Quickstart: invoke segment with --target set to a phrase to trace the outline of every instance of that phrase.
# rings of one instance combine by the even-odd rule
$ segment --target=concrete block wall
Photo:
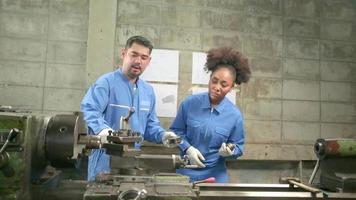
[[[84,0],[67,1],[61,0],[8,1],[0,0],[0,87],[1,93],[0,104],[13,106],[21,109],[42,112],[66,112],[78,110],[80,101],[87,87],[101,74],[113,69],[118,63],[118,49],[123,46],[127,38],[136,34],[145,35],[154,42],[156,48],[180,50],[179,85],[178,97],[179,103],[186,96],[191,94],[192,52],[205,51],[211,48],[226,45],[240,49],[250,60],[253,76],[249,84],[242,86],[242,91],[237,94],[237,104],[243,112],[246,122],[246,158],[261,159],[260,155],[265,155],[264,159],[291,159],[280,157],[285,149],[282,145],[294,145],[298,148],[309,148],[307,155],[297,155],[295,159],[314,159],[311,146],[317,137],[356,137],[356,65],[355,2],[346,0],[304,0],[300,1],[288,0],[255,1],[247,0],[196,0],[192,1],[180,0],[112,0],[103,2]],[[274,154],[270,152],[258,153],[262,149],[268,149],[269,145],[274,145],[277,149]],[[161,118],[163,126],[168,129],[172,118]],[[100,7],[103,12],[95,15],[95,7]],[[99,64],[101,58],[106,58],[105,65]],[[113,29],[111,35],[105,35],[105,31]],[[105,48],[104,43],[115,45],[110,48]],[[88,34],[89,24],[93,27]],[[115,18],[107,20],[111,15]],[[90,19],[89,8],[92,14]]]
[[[352,0],[107,0],[103,1],[75,0],[34,0],[30,1],[18,0],[0,0],[0,105],[11,105],[20,109],[38,112],[67,112],[79,110],[79,104],[88,86],[100,75],[115,68],[119,61],[117,55],[128,37],[138,34],[144,35],[153,41],[156,48],[179,50],[180,58],[178,98],[179,102],[191,94],[192,52],[202,52],[214,47],[229,45],[241,50],[250,60],[253,76],[251,80],[237,95],[236,102],[242,111],[246,121],[246,149],[242,165],[237,166],[232,162],[229,167],[236,169],[229,172],[234,181],[237,177],[244,182],[252,182],[256,172],[263,168],[271,168],[268,182],[275,182],[274,177],[299,174],[297,168],[302,169],[299,161],[316,159],[311,148],[316,138],[323,137],[356,137],[356,3]],[[162,125],[168,129],[172,118],[161,118]],[[257,179],[262,181],[267,178]]]
[[[42,113],[53,112],[70,112],[79,110],[79,103],[86,89],[86,55],[88,27],[89,0],[35,0],[31,1],[17,0],[10,1],[0,0],[0,7],[0,105],[9,105],[22,110],[29,110]]]
[[[121,47],[129,36],[137,34],[144,34],[153,41],[156,48],[180,50],[179,101],[190,94],[191,82],[192,51],[205,51],[211,48],[226,45],[239,49],[249,58],[253,72],[251,81],[242,87],[242,91],[237,94],[237,104],[243,112],[246,122],[246,159],[297,160],[310,160],[315,159],[312,146],[318,137],[347,137],[356,138],[356,39],[355,24],[356,6],[355,1],[319,0],[272,0],[268,1],[234,0],[198,0],[194,1],[174,0],[119,0],[116,31],[116,46]],[[161,118],[162,123],[167,129],[172,119]]]

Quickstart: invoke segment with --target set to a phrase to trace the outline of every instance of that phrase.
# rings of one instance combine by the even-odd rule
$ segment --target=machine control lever
[[[132,116],[135,111],[135,108],[133,107],[129,107],[129,111],[128,115],[124,117],[122,116],[120,119],[120,124],[119,122],[120,128],[119,126],[120,130],[128,130],[130,129],[129,122],[130,117]]]
[[[216,182],[215,177],[210,177],[208,178],[203,180],[195,181],[193,182],[193,186],[197,185],[195,184],[206,183],[215,183]]]
[[[4,144],[1,148],[0,150],[0,154],[4,152],[5,148],[8,146],[9,142],[13,141],[17,136],[20,132],[19,129],[15,128],[14,128],[12,129],[11,129]]]
[[[299,187],[314,194],[317,193],[321,192],[321,190],[317,188],[315,188],[311,186],[301,183],[299,178],[291,177],[284,177],[280,179],[280,182],[283,183],[288,183],[292,188],[294,185]]]

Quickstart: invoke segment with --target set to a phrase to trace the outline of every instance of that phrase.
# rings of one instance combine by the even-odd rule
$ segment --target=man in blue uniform
[[[99,135],[104,143],[106,141],[106,137],[111,130],[118,130],[120,117],[128,115],[130,108],[134,108],[135,111],[129,121],[130,128],[134,131],[143,134],[145,140],[157,143],[161,143],[177,136],[172,132],[166,132],[160,126],[159,121],[156,115],[155,106],[155,96],[153,88],[146,82],[139,78],[148,65],[151,59],[150,55],[153,47],[150,41],[141,36],[133,36],[127,40],[125,48],[121,50],[122,67],[115,71],[106,74],[100,77],[88,90],[81,103],[81,110],[84,114],[84,118],[87,124],[90,133]],[[93,150],[89,157],[88,170],[88,181],[93,181],[98,174],[110,172],[110,157],[105,153],[105,149]]]
[[[218,182],[223,183],[228,182],[227,170],[225,164],[226,158],[230,158],[235,159],[243,154],[244,144],[244,131],[243,118],[239,109],[225,97],[227,93],[231,91],[235,83],[239,85],[243,82],[249,81],[250,71],[247,61],[239,52],[226,47],[214,49],[209,50],[207,57],[206,70],[211,72],[209,83],[209,92],[198,94],[187,97],[181,104],[176,117],[170,128],[173,131],[182,138],[182,142],[179,146],[182,155],[187,154],[191,164],[199,166],[195,169],[178,169],[176,172],[189,176],[191,182],[203,180],[212,177]]]

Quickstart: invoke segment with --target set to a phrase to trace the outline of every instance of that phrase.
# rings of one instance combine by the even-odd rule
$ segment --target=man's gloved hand
[[[206,166],[201,162],[204,161],[205,161],[205,159],[203,155],[202,155],[200,151],[192,146],[191,146],[186,150],[186,154],[188,157],[191,165],[196,165],[200,168],[204,168]]]
[[[175,144],[171,144],[171,141],[170,140],[179,138],[174,132],[166,131],[168,132],[164,132],[162,139],[162,142],[165,147],[174,147],[177,145]]]
[[[225,144],[227,143],[222,143],[222,144],[219,150],[219,154],[224,157],[232,156],[233,155],[233,151]]]
[[[110,128],[106,128],[102,130],[101,130],[99,134],[98,135],[100,136],[101,144],[108,143],[107,136],[109,135],[109,131],[113,132],[114,131]]]

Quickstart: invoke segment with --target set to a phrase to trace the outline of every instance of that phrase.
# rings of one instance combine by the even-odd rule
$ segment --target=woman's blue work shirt
[[[127,116],[130,107],[134,107],[135,111],[129,120],[130,128],[134,131],[139,132],[143,135],[145,140],[157,143],[161,143],[162,138],[164,131],[161,127],[155,111],[155,95],[152,86],[140,79],[137,80],[136,84],[132,84],[124,74],[121,69],[115,71],[101,76],[89,89],[82,101],[81,106],[81,110],[84,114],[84,118],[91,133],[98,134],[102,129],[109,128],[115,130],[119,130],[119,121],[121,116]],[[92,154],[89,156],[88,171],[88,180],[90,181],[95,180],[96,175],[103,172],[110,173],[110,157],[106,154],[104,149],[92,150]]]
[[[182,156],[184,155],[186,150],[191,146],[193,146],[199,150],[205,158],[204,164],[206,165],[206,168],[192,169],[178,169],[176,172],[189,176],[191,181],[202,180],[214,176],[217,182],[228,182],[227,170],[225,164],[225,158],[220,156],[218,152],[223,142],[227,143],[231,143],[235,145],[233,155],[227,158],[236,158],[242,155],[244,147],[244,133],[243,118],[239,109],[225,97],[218,106],[212,108],[207,92],[187,97],[181,104],[176,117],[170,128],[173,131],[183,139],[183,141],[179,146]]]

